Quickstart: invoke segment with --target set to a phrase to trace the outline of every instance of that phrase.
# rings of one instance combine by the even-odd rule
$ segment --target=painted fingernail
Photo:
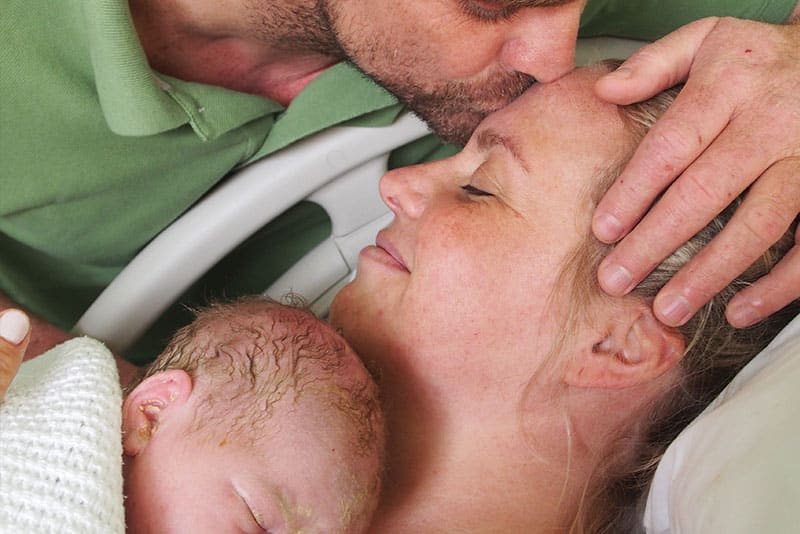
[[[762,320],[763,318],[760,312],[754,307],[748,304],[741,304],[732,309],[730,314],[732,322],[735,326],[740,328],[750,326]]]
[[[0,337],[15,345],[20,343],[26,336],[30,328],[30,323],[26,314],[18,310],[9,310],[0,317]]]
[[[609,243],[617,241],[622,236],[624,229],[619,220],[610,214],[603,214],[598,216],[595,222],[595,232],[598,239],[604,242]]]
[[[619,265],[612,264],[602,268],[600,275],[603,282],[603,288],[609,293],[613,295],[622,295],[626,293],[632,284],[633,278],[630,272],[625,268]]]
[[[685,323],[691,317],[691,311],[689,303],[687,299],[680,295],[667,295],[661,299],[657,299],[656,306],[661,311],[661,315],[666,319],[668,324],[675,326],[679,326]]]

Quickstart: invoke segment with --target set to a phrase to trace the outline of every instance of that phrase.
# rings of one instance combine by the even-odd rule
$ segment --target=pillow
[[[761,532],[778,533],[798,532],[800,525],[800,317],[797,317],[758,355],[747,365],[695,421],[688,426],[668,448],[656,471],[648,497],[644,517],[645,530],[650,534],[679,533],[723,533],[728,534]]]

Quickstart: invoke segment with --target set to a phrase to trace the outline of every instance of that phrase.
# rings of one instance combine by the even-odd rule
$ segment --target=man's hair
[[[640,532],[646,494],[658,463],[670,443],[720,392],[741,369],[770,342],[785,325],[800,312],[800,300],[796,300],[779,312],[748,328],[736,329],[726,321],[725,306],[737,292],[767,274],[794,244],[795,221],[793,225],[743,273],[717,294],[684,325],[677,328],[686,341],[686,347],[679,365],[679,375],[668,390],[655,401],[644,421],[619,438],[618,453],[607,457],[587,487],[586,496],[571,531],[599,533]],[[611,305],[615,299],[606,295],[599,286],[596,275],[600,263],[612,247],[595,240],[587,223],[585,241],[577,248],[560,279],[569,287],[572,306],[570,322],[574,324],[588,318],[594,305]],[[699,251],[713,239],[730,220],[743,198],[744,192],[735,202],[662,262],[626,298],[637,298],[651,305],[658,291]],[[615,179],[644,135],[677,96],[681,87],[675,87],[641,103],[620,107],[620,112],[631,137],[631,147],[607,172],[589,193],[593,207]],[[606,62],[612,69],[619,62]],[[634,453],[631,458],[631,441]]]

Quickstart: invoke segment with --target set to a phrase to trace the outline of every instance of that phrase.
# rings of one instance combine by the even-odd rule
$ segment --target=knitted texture
[[[0,405],[0,532],[35,534],[43,533],[110,534],[125,532],[123,498],[121,427],[121,390],[113,356],[100,342],[87,338],[77,338],[62,344],[24,364]]]

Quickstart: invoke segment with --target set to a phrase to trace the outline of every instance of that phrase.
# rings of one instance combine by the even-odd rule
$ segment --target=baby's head
[[[261,299],[252,299],[231,304],[215,305],[199,313],[195,321],[177,333],[163,354],[150,366],[143,380],[131,390],[123,405],[123,442],[125,458],[126,515],[129,532],[230,532],[313,533],[357,532],[365,530],[378,501],[385,435],[376,386],[348,344],[327,325],[308,312]]]

